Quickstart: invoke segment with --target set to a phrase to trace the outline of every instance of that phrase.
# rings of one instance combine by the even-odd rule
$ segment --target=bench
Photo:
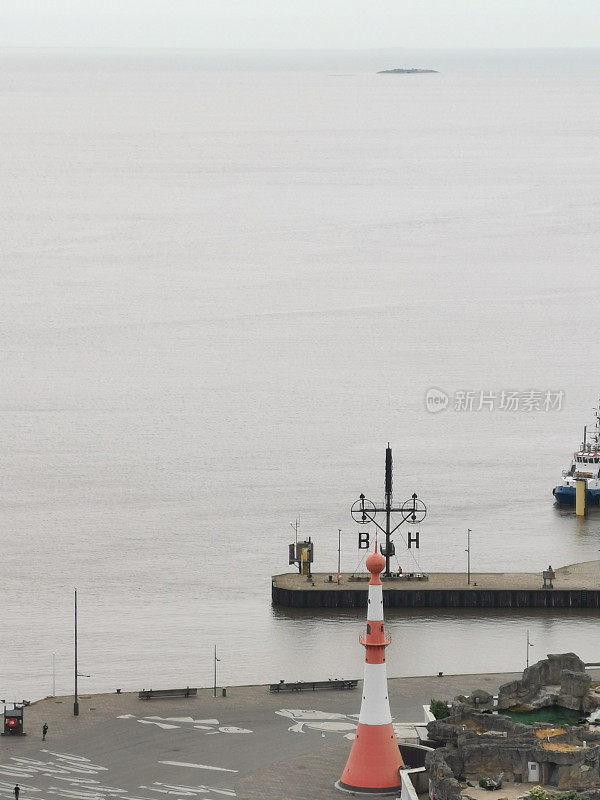
[[[148,700],[155,698],[184,697],[197,696],[197,688],[186,687],[185,689],[143,690],[139,691],[138,698]]]
[[[349,680],[331,679],[326,681],[304,682],[286,682],[282,680],[278,683],[269,685],[270,692],[287,692],[285,691],[296,692],[310,690],[314,691],[324,689],[324,690],[339,689],[355,689],[358,685],[358,680]]]

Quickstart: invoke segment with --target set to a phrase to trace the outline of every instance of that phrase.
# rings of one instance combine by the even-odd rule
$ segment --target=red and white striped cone
[[[360,636],[360,641],[366,648],[365,668],[361,708],[356,735],[345,769],[340,780],[334,785],[343,791],[377,794],[394,794],[401,788],[399,772],[403,764],[393,727],[388,696],[385,650],[392,638],[384,632],[384,624],[382,586],[379,576],[385,566],[385,559],[375,551],[366,558],[366,566],[371,574],[368,593],[367,636]]]

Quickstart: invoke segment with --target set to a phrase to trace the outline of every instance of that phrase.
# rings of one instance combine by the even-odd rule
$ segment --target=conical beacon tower
[[[393,794],[399,791],[401,786],[399,771],[403,764],[392,724],[388,695],[385,650],[392,638],[384,632],[382,583],[379,576],[385,566],[385,559],[376,551],[366,558],[366,566],[371,574],[368,592],[367,635],[359,637],[366,650],[362,701],[356,736],[345,768],[341,778],[336,784],[337,788],[345,791],[378,794]]]

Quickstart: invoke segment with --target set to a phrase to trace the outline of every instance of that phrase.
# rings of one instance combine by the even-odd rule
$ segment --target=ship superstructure
[[[562,505],[575,505],[576,489],[576,480],[586,479],[586,503],[596,505],[600,504],[600,407],[595,411],[595,425],[589,437],[585,426],[583,441],[579,449],[573,453],[570,469],[562,471],[562,482],[553,489],[553,494],[557,502]]]

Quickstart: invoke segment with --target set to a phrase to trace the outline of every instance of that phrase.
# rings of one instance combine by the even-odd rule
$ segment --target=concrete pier
[[[469,586],[466,573],[430,573],[425,577],[403,575],[399,578],[384,579],[384,602],[387,608],[565,608],[579,609],[600,608],[600,561],[595,560],[557,568],[551,585],[544,585],[541,569],[539,573],[472,573]],[[352,608],[366,606],[368,574],[343,575],[338,585],[336,572],[328,573],[314,573],[311,581],[295,572],[272,576],[272,600],[275,605],[300,608]]]

